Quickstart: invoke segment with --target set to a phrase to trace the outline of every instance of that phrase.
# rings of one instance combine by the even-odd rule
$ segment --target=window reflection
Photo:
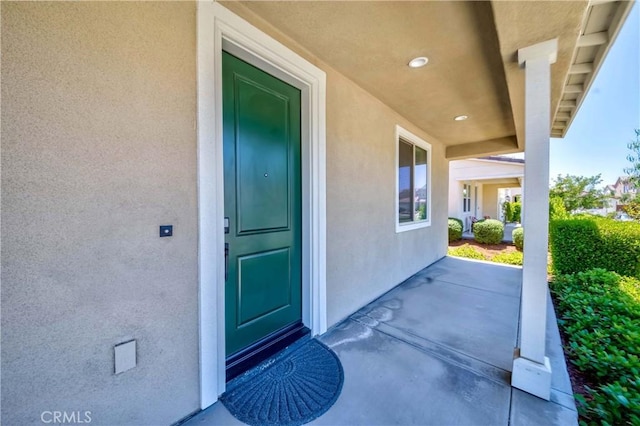
[[[398,221],[402,223],[427,220],[428,210],[428,151],[401,139],[398,148],[399,155],[398,174]]]
[[[413,164],[413,145],[412,145],[400,140],[399,147],[399,177],[398,198],[399,220],[400,223],[412,221],[413,204],[412,195],[412,188],[414,187],[412,170]]]
[[[414,176],[415,182],[414,189],[414,220],[424,220],[428,217],[426,216],[427,196],[427,151],[419,147],[415,146],[415,167]]]

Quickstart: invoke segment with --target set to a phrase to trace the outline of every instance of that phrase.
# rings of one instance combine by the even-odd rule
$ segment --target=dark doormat
[[[304,338],[228,383],[227,390],[221,397],[221,401],[235,418],[250,425],[302,425],[324,414],[336,401],[341,391],[344,378],[343,368],[336,354],[316,339]]]

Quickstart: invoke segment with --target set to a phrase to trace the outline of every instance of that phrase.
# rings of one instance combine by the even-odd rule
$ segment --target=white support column
[[[557,55],[557,39],[553,39],[518,50],[518,61],[525,69],[525,167],[523,210],[523,224],[526,235],[524,250],[523,285],[521,304],[522,313],[521,320],[519,357],[514,360],[512,379],[513,386],[549,401],[551,385],[551,369],[549,360],[545,355],[547,294],[548,290],[547,275],[549,178],[550,102],[550,65],[555,63]]]

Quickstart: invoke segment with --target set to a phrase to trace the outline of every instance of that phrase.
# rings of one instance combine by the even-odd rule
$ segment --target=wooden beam
[[[594,66],[593,68],[593,63],[582,63],[580,64],[575,64],[570,67],[569,74],[584,74],[593,72]]]
[[[577,47],[582,47],[595,46],[604,44],[608,43],[609,39],[608,32],[604,30],[603,32],[599,32],[581,36],[578,40]]]
[[[582,93],[584,88],[583,85],[584,84],[573,84],[565,86],[564,91],[566,93]]]
[[[571,118],[571,115],[568,113],[558,113],[556,116],[556,120],[567,120]]]
[[[589,2],[589,6],[594,6],[602,4],[610,3],[618,0],[592,0]]]
[[[574,100],[565,100],[560,102],[560,107],[566,107],[575,108],[576,106],[576,101]]]
[[[456,159],[471,158],[517,152],[522,151],[518,147],[516,136],[505,137],[483,141],[447,146],[445,157],[450,160]]]

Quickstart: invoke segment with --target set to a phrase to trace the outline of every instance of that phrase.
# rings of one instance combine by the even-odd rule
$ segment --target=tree
[[[628,142],[627,146],[631,153],[627,155],[627,159],[632,165],[624,169],[624,171],[629,177],[629,183],[636,188],[640,188],[640,129],[634,129],[636,137],[635,141]],[[623,208],[626,213],[632,218],[636,220],[640,220],[640,192],[637,192],[634,198],[627,200]]]
[[[590,177],[567,175],[566,176],[560,175],[554,180],[554,184],[550,189],[550,197],[559,197],[562,201],[565,207],[566,211],[571,212],[580,209],[602,208],[606,197],[603,190],[596,188],[602,181],[600,173],[598,175]]]
[[[636,188],[640,187],[640,129],[635,129],[636,139],[628,143],[627,146],[631,152],[627,157],[627,159],[631,164],[631,166],[624,168],[624,172],[629,176],[631,184],[632,182]]]

